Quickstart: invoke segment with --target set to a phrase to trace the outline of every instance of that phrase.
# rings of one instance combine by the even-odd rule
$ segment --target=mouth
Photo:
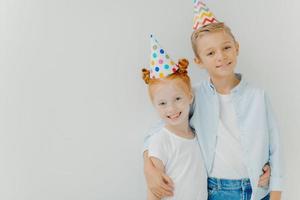
[[[226,63],[228,64],[224,64],[216,66],[216,68],[223,68],[227,67],[233,63],[231,62]]]
[[[180,116],[182,112],[177,113],[172,115],[169,115],[166,117],[172,120],[178,119]]]

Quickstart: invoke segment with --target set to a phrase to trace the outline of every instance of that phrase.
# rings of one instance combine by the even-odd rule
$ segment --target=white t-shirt
[[[240,132],[239,128],[237,124],[236,114],[234,108],[232,100],[231,95],[223,95],[219,94],[220,115],[219,125],[215,155],[212,172],[208,175],[211,177],[227,179],[237,179],[248,178],[247,169],[244,160],[242,156],[242,147],[240,137]]]
[[[189,139],[178,136],[168,130],[169,129],[164,128],[160,130],[160,134],[154,134],[150,139],[149,147],[148,152],[149,157],[154,157],[160,159],[163,163],[165,167],[165,171],[168,176],[173,180],[174,184],[174,197],[163,198],[163,200],[207,200],[207,175],[199,144],[196,135],[193,139]]]

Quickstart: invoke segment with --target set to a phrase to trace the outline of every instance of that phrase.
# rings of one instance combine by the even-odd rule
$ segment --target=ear
[[[198,66],[200,68],[204,68],[202,66],[202,62],[200,58],[196,57],[195,56],[194,61]]]
[[[239,54],[239,47],[240,47],[238,42],[235,42],[236,52],[237,50],[236,54],[237,53],[238,56]]]
[[[195,56],[194,61],[196,64],[201,64],[201,60],[197,57],[196,58]]]

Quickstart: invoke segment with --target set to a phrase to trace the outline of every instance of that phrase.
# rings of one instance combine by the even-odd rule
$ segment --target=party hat
[[[150,69],[150,77],[151,79],[156,78],[162,78],[174,73],[175,72],[178,70],[178,66],[175,63],[170,57],[167,53],[160,45],[153,35],[151,35],[151,50]]]
[[[193,29],[196,30],[204,26],[212,23],[216,23],[218,22],[214,15],[204,3],[198,0],[193,0],[194,4],[194,10]]]

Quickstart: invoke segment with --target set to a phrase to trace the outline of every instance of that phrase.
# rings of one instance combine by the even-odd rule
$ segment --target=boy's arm
[[[267,116],[268,130],[269,131],[270,145],[269,152],[270,156],[269,161],[271,169],[270,183],[269,187],[270,191],[274,191],[279,192],[283,190],[283,170],[282,166],[283,162],[282,157],[282,152],[280,143],[279,129],[276,122],[271,106],[269,98],[265,94],[265,100]],[[274,198],[279,195],[276,193],[274,193]]]
[[[148,156],[148,152],[149,144],[151,137],[156,134],[159,134],[159,130],[163,128],[164,124],[161,120],[160,122],[153,127],[148,133],[144,141],[143,151],[144,163],[144,173],[146,180],[147,185],[149,190],[156,196],[159,198],[165,197],[174,195],[173,194],[173,183],[171,179],[163,172],[162,172],[155,167],[153,163]]]
[[[157,158],[153,157],[148,158],[151,160],[155,168],[159,170],[160,172],[164,173],[165,171],[165,169],[162,161]],[[162,198],[160,197],[160,198],[155,195],[148,189],[148,200],[159,200]],[[160,196],[162,195],[158,195]]]
[[[148,188],[157,198],[160,198],[173,195],[173,183],[171,179],[160,169],[156,167],[153,162],[148,156],[148,151],[144,151],[144,172]]]
[[[152,193],[149,189],[148,187],[147,189],[147,200],[161,200],[161,198],[159,198]]]

